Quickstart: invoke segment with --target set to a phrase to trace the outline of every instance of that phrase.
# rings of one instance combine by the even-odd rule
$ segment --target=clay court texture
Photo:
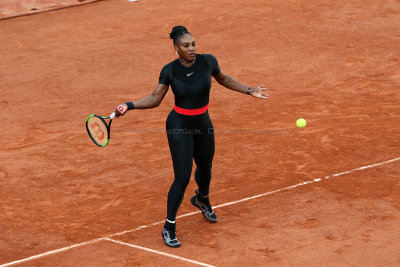
[[[28,16],[0,20],[0,104],[1,108],[0,171],[0,266],[173,266],[400,266],[400,1],[323,0],[261,1],[196,0],[186,1],[143,0],[137,3],[124,0],[107,0]],[[173,171],[165,129],[165,121],[175,102],[170,89],[160,107],[150,110],[135,110],[113,121],[110,144],[105,149],[95,146],[86,133],[85,118],[92,113],[108,116],[119,103],[140,99],[152,93],[162,67],[177,57],[168,35],[173,25],[186,25],[197,41],[198,52],[216,55],[223,72],[250,86],[265,84],[271,99],[266,101],[228,90],[213,81],[211,92],[209,112],[215,127],[216,147],[211,188],[211,200],[220,221],[215,224],[207,223],[189,201],[197,186],[192,178],[178,214],[177,229],[182,248],[174,249],[164,245],[161,235],[168,191],[173,179]],[[295,122],[299,117],[307,120],[306,128],[297,128]]]

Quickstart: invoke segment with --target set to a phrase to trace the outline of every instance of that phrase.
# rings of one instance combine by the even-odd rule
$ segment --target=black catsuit
[[[208,105],[211,86],[211,76],[217,75],[220,71],[217,60],[214,56],[206,54],[197,54],[194,64],[190,67],[183,66],[178,59],[175,60],[164,66],[160,74],[159,83],[169,86],[171,86],[175,99],[175,107],[168,116],[166,123],[166,127],[169,145],[174,167],[175,179],[168,193],[167,212],[167,219],[171,221],[175,221],[178,209],[183,199],[185,191],[190,179],[194,160],[196,164],[195,179],[201,196],[208,196],[209,190],[211,175],[212,162],[215,150],[214,131],[212,123],[209,116],[208,111],[198,115],[184,115],[181,109],[190,110],[206,109]]]

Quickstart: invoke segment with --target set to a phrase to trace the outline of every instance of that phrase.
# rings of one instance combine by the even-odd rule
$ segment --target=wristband
[[[128,110],[132,110],[136,108],[135,107],[133,103],[134,102],[126,102],[125,104],[127,105],[128,109]]]
[[[251,87],[248,87],[247,90],[246,94],[249,95],[250,95]]]

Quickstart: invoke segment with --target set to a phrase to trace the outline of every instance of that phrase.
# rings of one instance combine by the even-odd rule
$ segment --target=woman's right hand
[[[115,111],[115,117],[123,116],[127,111],[128,110],[128,106],[124,103],[119,105],[115,108],[114,113]]]

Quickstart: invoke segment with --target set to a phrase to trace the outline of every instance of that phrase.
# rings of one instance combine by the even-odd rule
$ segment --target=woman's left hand
[[[265,86],[263,85],[259,85],[255,87],[251,87],[250,91],[250,95],[257,98],[269,99],[269,95],[268,95],[262,92],[268,88],[263,87]]]

